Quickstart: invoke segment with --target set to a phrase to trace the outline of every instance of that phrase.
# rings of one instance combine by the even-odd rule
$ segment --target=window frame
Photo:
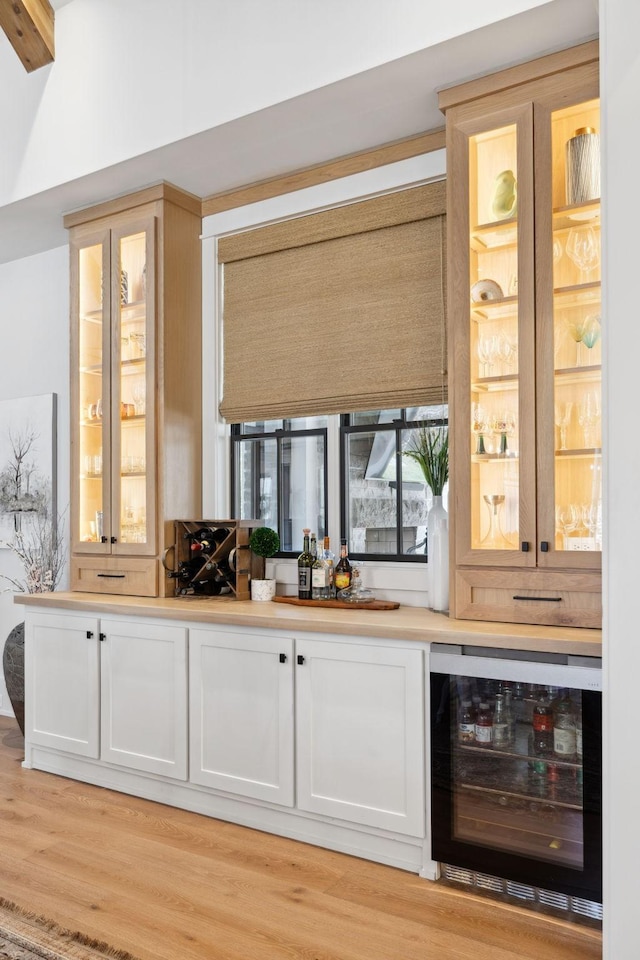
[[[348,438],[359,433],[377,432],[395,435],[395,450],[392,455],[396,457],[396,491],[396,554],[366,553],[354,551],[350,546],[349,551],[350,558],[359,562],[388,563],[392,562],[428,564],[428,545],[425,541],[425,554],[409,554],[402,550],[403,511],[402,506],[404,484],[402,469],[403,460],[402,449],[402,432],[424,426],[429,427],[448,426],[448,416],[417,420],[407,420],[405,407],[400,410],[401,416],[384,423],[353,424],[349,422],[354,413],[340,414],[340,522],[341,538],[349,538],[349,472],[347,458]],[[385,411],[370,411],[374,413],[382,413]]]
[[[251,431],[243,430],[244,424],[230,424],[230,484],[231,506],[233,516],[239,516],[239,491],[236,485],[237,476],[236,465],[237,458],[236,451],[241,442],[257,443],[261,440],[275,440],[276,444],[277,518],[276,516],[277,530],[282,544],[286,542],[283,528],[284,518],[283,504],[286,493],[282,486],[282,443],[288,440],[314,436],[323,438],[323,466],[324,474],[323,492],[325,527],[323,531],[316,531],[319,538],[327,533],[329,509],[328,499],[329,483],[328,426],[294,429],[290,428],[291,419],[281,420],[283,426],[270,431]],[[252,503],[259,502],[260,495],[259,486],[260,479],[259,471],[255,469],[253,478]],[[302,541],[299,549],[279,550],[275,558],[292,558],[298,556],[302,547]],[[243,519],[261,519],[259,509],[252,517]],[[293,530],[291,539],[294,543]]]

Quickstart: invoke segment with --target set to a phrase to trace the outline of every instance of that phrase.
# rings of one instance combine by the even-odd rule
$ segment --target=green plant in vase
[[[263,574],[264,572],[264,562],[275,555],[280,550],[280,538],[276,531],[268,527],[258,527],[253,530],[250,536],[249,545],[253,554],[261,558],[263,562]],[[251,578],[251,600],[271,600],[275,596],[276,580],[271,578]]]

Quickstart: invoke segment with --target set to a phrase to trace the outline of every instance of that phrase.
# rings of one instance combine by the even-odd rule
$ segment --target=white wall
[[[68,249],[64,247],[0,266],[0,322],[2,333],[0,344],[0,400],[52,393],[57,395],[58,508],[63,511],[69,500],[69,310]],[[23,619],[22,608],[13,604],[13,591],[0,593],[0,649],[12,627]],[[0,549],[0,574],[22,577],[22,566],[9,551]],[[12,713],[3,683],[0,683],[0,713]],[[0,578],[0,592],[8,586]],[[66,530],[68,536],[68,516]]]
[[[640,103],[640,6],[627,0],[605,0],[601,4],[601,53],[604,145],[603,228],[605,354],[604,443],[606,454],[605,501],[609,506],[604,547],[605,620],[604,625],[605,674],[604,741],[605,960],[636,960],[640,954],[640,927],[638,923],[638,866],[640,858],[640,819],[638,797],[640,778],[635,716],[640,700],[640,646],[638,623],[640,516],[639,502],[640,466],[638,371],[640,328],[638,301],[638,250],[635,238],[640,209],[637,181],[637,158],[640,153],[640,131],[637,120]]]
[[[56,61],[28,75],[0,32],[0,129],[12,132],[0,139],[0,205],[23,198],[315,89],[479,27],[543,4],[543,0],[455,0],[444,5],[411,0],[234,0],[74,0],[58,11],[56,19]]]

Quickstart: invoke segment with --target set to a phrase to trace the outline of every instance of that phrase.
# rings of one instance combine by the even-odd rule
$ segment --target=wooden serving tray
[[[400,604],[397,602],[377,600],[361,601],[356,601],[350,602],[336,599],[330,600],[310,600],[300,599],[296,597],[282,596],[277,596],[273,598],[274,602],[286,603],[303,606],[329,607],[347,609],[391,610],[399,608]]]

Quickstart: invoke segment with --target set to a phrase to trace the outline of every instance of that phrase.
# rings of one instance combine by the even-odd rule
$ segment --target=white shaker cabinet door
[[[25,628],[25,730],[27,743],[51,748],[94,759],[99,758],[99,668],[100,650],[98,620],[94,617],[37,613],[27,613]]]
[[[423,837],[425,828],[424,688],[422,651],[347,642],[336,643],[304,639],[296,642],[297,784],[299,809],[416,837]]]
[[[101,623],[102,639],[101,694],[102,760],[130,768],[182,780],[187,780],[187,630],[177,626],[162,626],[142,621],[102,621]]]
[[[190,781],[233,794],[292,807],[294,800],[293,775],[293,641],[272,635],[226,634],[224,629],[190,629],[190,759]]]

